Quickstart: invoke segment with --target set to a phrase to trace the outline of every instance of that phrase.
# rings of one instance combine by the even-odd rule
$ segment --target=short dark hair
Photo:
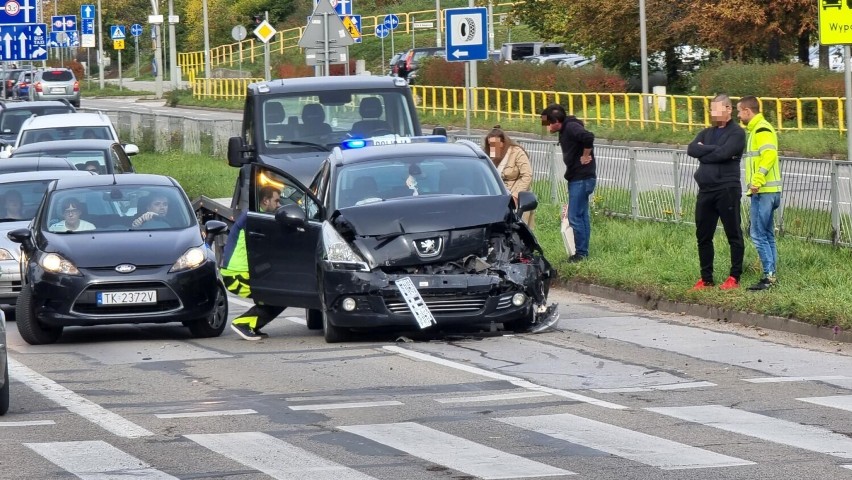
[[[744,96],[739,100],[738,104],[750,110],[756,114],[760,112],[760,104],[755,96]]]
[[[567,114],[563,106],[559,104],[554,103],[549,105],[543,110],[541,115],[546,118],[548,124],[563,123],[567,119]]]

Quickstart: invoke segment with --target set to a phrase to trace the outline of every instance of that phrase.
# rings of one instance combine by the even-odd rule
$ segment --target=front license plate
[[[155,304],[157,301],[156,290],[149,290],[145,291],[132,291],[110,292],[97,292],[97,306],[103,306],[130,305]]]
[[[415,317],[420,328],[423,329],[437,323],[432,314],[410,277],[405,277],[397,279],[395,283],[409,308]]]
[[[63,87],[52,87],[50,91],[52,93],[56,93],[58,94],[65,93],[65,88]]]

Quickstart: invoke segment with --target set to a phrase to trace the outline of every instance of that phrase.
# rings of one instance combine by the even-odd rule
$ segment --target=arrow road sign
[[[380,38],[384,38],[388,36],[390,32],[390,28],[388,27],[384,24],[380,24],[376,26],[375,30],[376,36]]]
[[[130,29],[131,34],[135,37],[137,37],[141,36],[143,32],[143,28],[141,24],[133,24]]]
[[[342,47],[351,45],[356,42],[349,33],[343,22],[328,0],[320,0],[309,21],[298,44],[302,48],[316,48],[323,47],[328,37],[328,47]]]
[[[488,51],[486,43],[487,35],[487,9],[483,6],[473,8],[458,8],[445,10],[446,39],[446,61],[488,60]]]
[[[115,40],[122,39],[120,40],[126,39],[125,29],[125,25],[114,25],[110,27],[110,39]]]
[[[331,5],[335,10],[338,15],[352,15],[353,11],[352,0],[330,0]],[[315,8],[317,7],[320,2],[319,0],[314,0]]]
[[[5,61],[36,60],[47,60],[47,24],[23,24],[13,25],[0,25],[0,60]]]
[[[80,47],[80,40],[77,31],[70,31],[66,32],[62,31],[51,31],[48,46],[54,48]]]
[[[90,4],[85,4],[80,6],[80,16],[81,20],[94,20],[96,10],[94,5]]]
[[[37,0],[2,0],[0,3],[3,7],[0,11],[0,24],[12,24],[31,23],[36,21],[36,8]]]
[[[399,24],[399,17],[394,14],[389,14],[384,17],[383,23],[392,30],[397,29]]]

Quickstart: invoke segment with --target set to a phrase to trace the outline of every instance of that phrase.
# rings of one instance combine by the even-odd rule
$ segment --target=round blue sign
[[[143,27],[139,24],[133,24],[130,29],[131,33],[134,37],[136,37],[140,36],[143,32]]]
[[[389,14],[384,17],[384,22],[383,20],[384,25],[393,30],[397,28],[399,24],[399,17],[394,14]]]
[[[375,30],[376,34],[376,36],[380,38],[384,38],[388,36],[390,32],[390,27],[389,27],[384,24],[381,24],[377,25]]]

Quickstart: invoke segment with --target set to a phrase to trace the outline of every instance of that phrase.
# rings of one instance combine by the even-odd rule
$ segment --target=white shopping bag
[[[573,230],[568,219],[568,205],[564,204],[562,209],[560,230],[565,250],[569,257],[576,254],[576,247],[575,247]]]

